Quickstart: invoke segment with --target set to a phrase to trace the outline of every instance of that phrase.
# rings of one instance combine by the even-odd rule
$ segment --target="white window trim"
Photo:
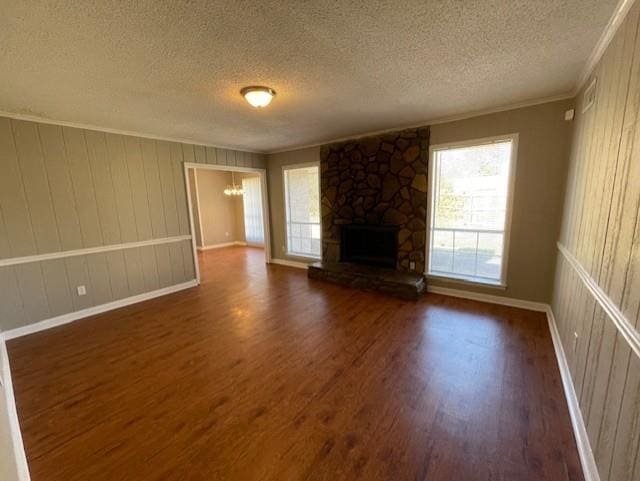
[[[519,133],[513,133],[504,135],[466,140],[462,141],[438,144],[430,146],[428,172],[429,182],[428,193],[426,251],[425,276],[431,279],[499,289],[507,289],[507,279],[511,232],[514,190],[518,153]],[[433,218],[433,213],[435,182],[434,168],[435,160],[434,156],[436,151],[440,151],[457,148],[491,144],[510,140],[512,144],[512,152],[510,162],[507,193],[501,273],[501,279],[497,282],[488,281],[484,282],[474,277],[434,274],[430,274],[430,255],[431,233]]]
[[[321,182],[320,161],[311,161],[313,162],[308,162],[289,164],[285,164],[281,166],[284,215],[284,237],[285,255],[294,258],[312,260],[316,261],[322,259],[322,229],[321,198],[322,194],[321,187]],[[307,254],[292,252],[289,247],[289,237],[287,233],[288,214],[287,191],[285,171],[309,167],[318,167],[318,183],[319,199],[320,221],[320,250],[321,252],[319,256],[314,256]]]

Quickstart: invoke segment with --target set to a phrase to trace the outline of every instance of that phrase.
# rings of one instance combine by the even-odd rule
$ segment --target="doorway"
[[[270,243],[266,175],[265,169],[192,163],[185,163],[184,166],[194,258],[198,283],[200,283],[199,252],[202,256],[206,251],[237,246],[263,250],[265,262],[270,263]]]

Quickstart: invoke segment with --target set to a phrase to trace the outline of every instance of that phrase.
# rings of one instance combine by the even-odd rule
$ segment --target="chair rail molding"
[[[556,246],[577,274],[587,289],[600,305],[607,314],[621,334],[629,344],[636,355],[640,357],[640,335],[633,325],[623,314],[620,309],[608,296],[580,263],[577,258],[559,241]]]
[[[117,244],[106,245],[80,249],[47,253],[28,256],[0,259],[0,267],[57,259],[64,258],[87,255],[97,253],[107,252],[149,246],[174,243],[192,239],[192,235],[182,235],[178,236],[168,237],[139,241]]]

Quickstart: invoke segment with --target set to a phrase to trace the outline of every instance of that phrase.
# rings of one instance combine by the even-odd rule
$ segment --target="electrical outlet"
[[[81,286],[77,286],[77,292],[79,296],[83,296],[86,295],[86,287],[83,285],[79,285]]]
[[[585,89],[583,96],[583,100],[582,113],[584,113],[588,110],[594,105],[596,98],[597,78],[594,77],[590,83]]]
[[[225,232],[225,236],[228,237],[229,237],[229,232]]]
[[[410,268],[411,270],[415,270],[415,268],[416,266],[414,261],[411,261],[410,264]]]

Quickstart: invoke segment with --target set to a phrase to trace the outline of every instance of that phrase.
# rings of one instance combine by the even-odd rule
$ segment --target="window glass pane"
[[[503,248],[503,243],[504,233],[483,233],[485,232],[479,234],[478,251],[478,255],[496,256],[501,256]]]
[[[477,274],[478,276],[493,279],[499,279],[501,272],[501,258],[498,256],[492,256],[478,255],[477,263],[478,261]]]
[[[260,178],[257,177],[242,178],[244,216],[245,236],[247,243],[263,245],[264,243],[261,189]]]
[[[511,151],[511,141],[478,146],[450,149],[437,151],[435,156],[436,164],[435,174],[437,182],[434,227],[458,227],[502,230],[504,225]]]
[[[469,276],[475,275],[476,249],[477,234],[474,232],[458,232],[454,232],[454,240],[455,244],[454,251],[454,263],[453,272],[459,274]]]
[[[431,250],[431,270],[436,271],[451,272],[453,268],[453,231],[434,231]]]
[[[497,282],[501,281],[504,241],[504,235],[512,149],[511,140],[473,146],[435,150],[433,157],[433,175],[430,259],[430,272],[441,275],[449,275],[480,281]]]
[[[320,257],[320,223],[319,168],[315,166],[285,169],[284,174],[287,232],[288,236],[287,249],[290,254],[314,257]]]

